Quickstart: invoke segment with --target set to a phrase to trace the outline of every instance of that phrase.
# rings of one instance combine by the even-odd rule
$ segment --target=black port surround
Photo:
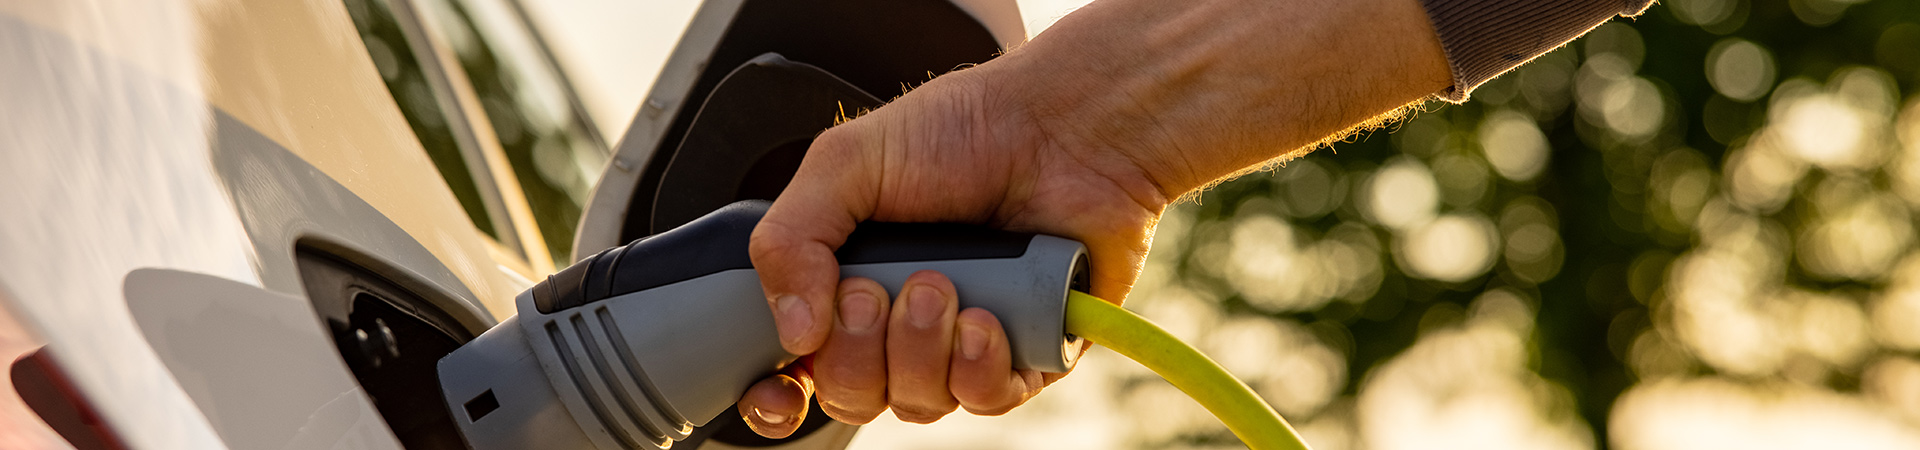
[[[296,249],[296,260],[304,287],[317,314],[333,338],[340,355],[391,430],[406,449],[467,449],[440,393],[437,365],[439,359],[475,337],[453,317],[418,295],[369,270],[340,257],[303,246]]]
[[[857,111],[879,107],[881,101],[818,67],[790,60],[776,53],[765,53],[733,69],[709,95],[661,177],[651,212],[651,229],[655,234],[673,229],[740,199],[770,199],[776,197],[791,179],[813,138],[841,117]]]
[[[934,76],[990,60],[1002,50],[986,27],[948,0],[745,0],[685,98],[699,100],[682,103],[654,149],[629,200],[628,214],[618,242],[629,242],[679,225],[672,220],[654,220],[655,198],[685,195],[695,189],[687,186],[661,186],[676,153],[709,151],[699,147],[684,147],[682,141],[701,115],[700,123],[718,122],[712,118],[746,111],[703,108],[717,87],[737,68],[762,55],[774,53],[830,74],[849,86],[881,100],[894,98]],[[812,139],[776,143],[777,148],[754,151],[761,159],[736,161],[728,173],[706,173],[716,180],[710,187],[737,194],[709,207],[708,211],[736,200],[773,198],[786,183]],[[796,115],[783,119],[811,125],[817,132],[834,125],[838,105],[827,104],[828,114]],[[857,115],[859,109],[847,104],[846,115]],[[680,220],[690,220],[700,215],[674,214]],[[786,129],[785,124],[768,124],[766,129]],[[738,180],[748,180],[755,185],[741,185]]]

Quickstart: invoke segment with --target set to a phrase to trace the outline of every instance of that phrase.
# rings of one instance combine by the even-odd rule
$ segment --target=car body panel
[[[98,411],[128,445],[138,448],[224,448],[220,439],[146,344],[121,300],[122,276],[141,267],[172,267],[258,285],[246,234],[207,157],[209,116],[199,90],[196,51],[184,35],[188,12],[169,5],[118,5],[126,8],[89,10],[77,3],[37,9],[32,23],[13,12],[42,2],[12,2],[1,20],[0,93],[9,115],[0,125],[8,160],[0,170],[0,209],[16,215],[0,229],[0,289],[5,289],[16,319],[46,342],[73,384],[90,397],[115,399],[115,405]],[[115,57],[109,51],[140,56],[134,59]],[[109,24],[124,19],[137,25]]]
[[[214,106],[296,154],[370,204],[429,249],[496,313],[511,311],[511,297],[525,287],[512,285],[499,276],[500,270],[444,184],[435,169],[394,104],[342,3],[335,0],[249,2],[225,6],[198,4],[202,17],[211,17],[200,24],[208,99]]]
[[[122,441],[134,448],[206,448],[273,442],[277,448],[397,447],[386,428],[356,425],[381,422],[331,349],[321,345],[282,349],[280,356],[336,369],[275,381],[295,392],[331,396],[306,405],[265,394],[212,405],[194,402],[189,373],[153,351],[172,344],[152,342],[135,321],[122,291],[128,274],[154,267],[221,279],[252,289],[253,295],[222,303],[222,313],[271,317],[301,313],[313,317],[289,257],[297,239],[319,239],[364,251],[400,270],[400,277],[455,301],[473,329],[492,325],[480,301],[494,298],[504,311],[525,280],[508,278],[441,181],[390,98],[341,3],[328,1],[246,2],[209,0],[193,2],[0,2],[0,99],[7,107],[0,133],[7,163],[0,166],[0,209],[21,213],[0,226],[0,288],[15,319],[34,334]],[[331,189],[318,198],[285,195],[294,182],[267,173],[273,160],[304,167]],[[214,163],[221,144],[238,145],[242,155],[265,155],[224,174]],[[315,320],[274,322],[278,334],[325,336]],[[342,224],[388,224],[389,229],[356,235]],[[258,135],[251,144],[223,135],[236,128]],[[364,204],[361,215],[339,214],[338,206]],[[260,427],[269,420],[284,424],[291,416],[298,426]],[[240,361],[215,358],[198,364],[229,365]]]

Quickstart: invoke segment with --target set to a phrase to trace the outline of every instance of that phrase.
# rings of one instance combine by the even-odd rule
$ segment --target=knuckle
[[[949,381],[948,376],[951,369],[947,354],[948,348],[915,336],[910,335],[903,337],[898,336],[890,338],[889,346],[891,350],[886,366],[890,377],[902,389],[917,393],[944,391]]]
[[[949,407],[943,409],[923,407],[915,405],[907,405],[895,404],[891,406],[896,417],[902,421],[919,424],[925,424],[932,423],[951,413],[955,408]]]
[[[815,381],[819,388],[819,395],[826,396],[830,394],[837,396],[858,393],[878,392],[885,389],[885,380],[871,364],[843,363],[836,359],[833,364],[821,366]]]
[[[822,403],[821,406],[822,411],[835,420],[845,423],[856,425],[863,425],[869,423],[878,416],[879,411],[868,412],[864,411],[849,409]]]
[[[803,245],[803,241],[795,236],[791,229],[779,223],[770,221],[764,221],[751,232],[749,241],[748,250],[751,255],[761,258],[778,258],[790,254]]]
[[[976,414],[993,415],[997,414],[984,414],[979,411],[988,411],[997,410],[1003,413],[1019,403],[1021,395],[1002,385],[998,387],[968,386],[957,382],[954,387],[954,397],[968,410]]]
[[[1010,403],[997,406],[980,406],[964,405],[965,410],[971,414],[981,416],[999,416],[1007,413],[1019,405]]]
[[[940,392],[913,392],[891,391],[887,403],[895,411],[896,415],[903,415],[909,417],[925,418],[927,422],[917,422],[922,423],[930,422],[957,410],[959,403],[942,389]],[[907,420],[904,416],[902,420]]]
[[[888,407],[885,403],[876,398],[848,398],[837,396],[828,396],[823,392],[818,402],[822,410],[831,417],[842,422],[857,424],[863,424],[872,420]]]
[[[829,387],[823,384],[823,388],[816,392],[816,397],[824,402],[831,402],[852,410],[859,410],[884,406],[883,390],[869,387],[864,388],[858,387],[851,387],[844,385],[836,385]]]
[[[853,151],[861,147],[862,143],[861,123],[849,120],[837,126],[831,127],[817,136],[809,147],[809,155],[818,152],[825,154],[834,154]]]

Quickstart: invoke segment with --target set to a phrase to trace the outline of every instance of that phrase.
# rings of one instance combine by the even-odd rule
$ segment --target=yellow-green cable
[[[1136,361],[1155,372],[1194,399],[1217,417],[1244,443],[1254,450],[1283,449],[1309,449],[1297,433],[1278,413],[1247,386],[1209,358],[1151,322],[1117,305],[1081,292],[1074,291],[1069,294],[1066,318],[1066,331],[1090,340]]]

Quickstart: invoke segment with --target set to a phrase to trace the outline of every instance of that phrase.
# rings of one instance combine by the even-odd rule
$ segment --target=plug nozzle
[[[592,444],[582,432],[556,394],[537,356],[529,348],[516,318],[511,318],[442,359],[439,363],[442,392],[455,421],[470,446],[475,449],[576,448],[592,448]]]

